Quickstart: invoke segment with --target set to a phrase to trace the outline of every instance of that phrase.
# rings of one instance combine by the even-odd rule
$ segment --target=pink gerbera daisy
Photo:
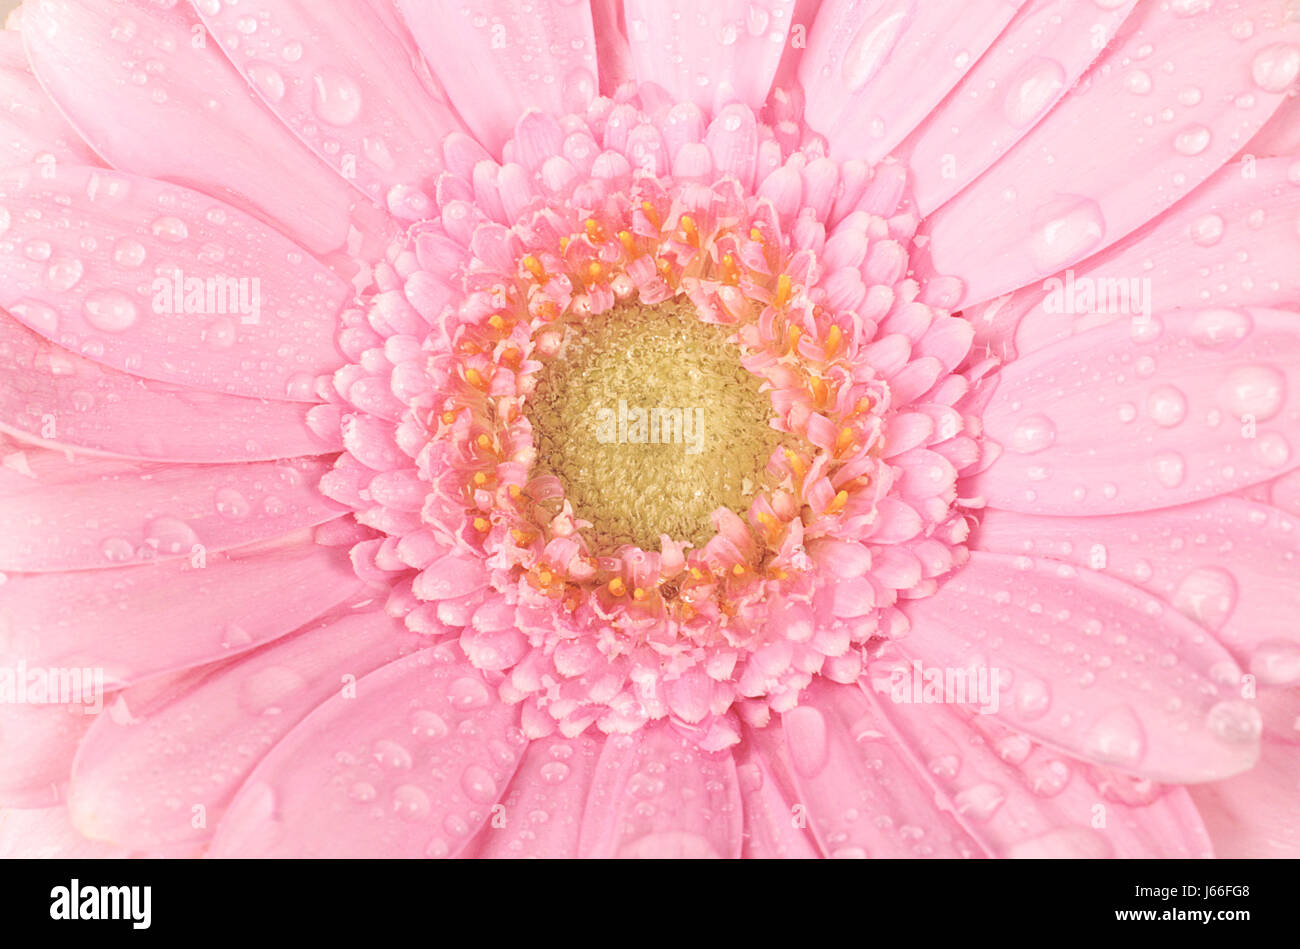
[[[9,143],[0,180],[0,670],[0,853],[255,856],[1182,856],[1299,854],[1300,316],[1299,6],[1276,0],[533,0],[358,0],[326,6],[301,0],[28,0],[0,36],[0,124]]]

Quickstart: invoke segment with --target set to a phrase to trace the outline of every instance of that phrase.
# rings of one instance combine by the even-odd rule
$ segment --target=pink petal
[[[781,721],[756,734],[760,749],[783,737],[801,809],[795,816],[805,818],[822,849],[832,857],[966,857],[980,855],[979,845],[947,814],[938,808],[923,781],[894,744],[882,740],[868,700],[856,685],[839,685],[815,678],[795,708],[781,716]]]
[[[949,705],[892,701],[887,675],[877,692],[867,691],[880,721],[887,723],[888,738],[901,744],[933,789],[933,793],[992,857],[1210,857],[1210,845],[1185,789],[1173,789],[1148,803],[1129,803],[1103,791],[1083,775],[1090,767],[1037,747],[1019,735],[992,728],[992,722]]]
[[[582,822],[579,855],[586,858],[739,857],[742,843],[741,805],[734,762],[729,752],[706,753],[664,721],[646,725],[633,735],[615,735],[606,739],[596,769]]]
[[[211,553],[277,537],[336,518],[344,509],[322,497],[316,485],[330,465],[315,458],[221,466],[151,465],[112,459],[81,457],[36,450],[6,461],[0,472],[0,570],[37,572],[121,566],[125,562],[190,556],[190,545],[178,549],[168,541],[180,532],[193,535]]]
[[[969,0],[957,6],[911,0],[877,0],[868,4],[849,0],[827,0],[820,7],[798,71],[806,94],[807,124],[828,138],[832,156],[841,160],[859,158],[875,162],[886,156],[928,115],[991,44],[1015,13],[1015,5],[998,0]]]
[[[179,528],[168,536],[168,542],[185,544],[189,558],[150,565],[64,573],[12,575],[0,590],[0,603],[13,631],[1,654],[11,663],[21,659],[44,666],[102,667],[109,687],[225,658],[288,633],[357,593],[360,588],[343,549],[317,546],[306,531],[269,543],[223,553],[209,552]]]
[[[1300,271],[1293,265],[1300,246],[1296,220],[1300,215],[1300,180],[1292,180],[1293,160],[1280,158],[1226,166],[1164,215],[1111,248],[1075,267],[1072,282],[1050,280],[1016,293],[1029,307],[1015,331],[1016,350],[1022,355],[1092,327],[1139,313],[1143,302],[1158,303],[1160,310],[1255,306],[1285,306],[1300,298]],[[1087,304],[1087,292],[1094,293],[1095,303]]]
[[[134,375],[235,395],[316,401],[311,380],[343,364],[334,340],[339,311],[354,290],[286,238],[239,211],[199,193],[99,169],[58,164],[38,174],[27,168],[0,176],[0,195],[13,217],[0,253],[0,302],[28,326],[67,348]]]
[[[810,859],[822,856],[807,828],[806,815],[800,807],[790,767],[782,745],[778,742],[765,742],[762,748],[753,740],[741,742],[736,751],[738,782],[743,801],[744,821],[744,857],[763,859]]]
[[[756,110],[764,105],[787,40],[795,0],[714,0],[706,4],[674,0],[626,0],[625,13],[632,60],[638,81],[657,84],[676,101],[690,101],[715,114],[729,103],[740,102]]]
[[[599,67],[599,90],[602,95],[612,96],[623,83],[634,78],[631,56],[625,30],[623,26],[624,8],[623,0],[590,0]]]
[[[1300,813],[1295,805],[1300,793],[1300,757],[1295,746],[1265,741],[1260,762],[1249,772],[1222,782],[1193,786],[1190,793],[1204,821],[1218,856],[1226,858],[1295,858],[1300,855]]]
[[[1106,517],[1038,517],[996,510],[986,511],[975,534],[975,544],[984,550],[1050,558],[1102,571],[1155,594],[1210,630],[1264,685],[1300,685],[1300,631],[1293,620],[1300,612],[1300,589],[1295,582],[1296,564],[1300,562],[1300,521],[1274,508],[1227,497],[1162,510]]]
[[[167,10],[139,0],[111,7],[74,3],[28,5],[22,34],[37,78],[85,139],[118,169],[191,186],[223,197],[230,193],[314,251],[323,252],[342,246],[347,235],[348,214],[356,193],[314,156],[262,103],[201,27],[189,5],[173,5]]]
[[[947,96],[895,152],[912,169],[915,200],[922,214],[928,214],[973,181],[1025,135],[1069,90],[1104,48],[1132,10],[1136,0],[1099,5],[1068,0],[1030,0],[1021,7],[1008,27]]]
[[[0,859],[119,859],[131,855],[126,848],[89,839],[80,834],[72,825],[67,808],[61,805],[40,809],[0,810]]]
[[[437,75],[462,118],[480,142],[496,155],[519,119],[529,107],[553,113],[586,108],[586,98],[595,93],[597,68],[591,9],[587,3],[550,3],[525,9],[506,0],[397,0],[398,6],[432,71]]]
[[[83,740],[73,768],[68,802],[78,828],[93,837],[150,849],[208,839],[235,793],[264,754],[310,712],[353,681],[417,647],[417,641],[399,621],[373,610],[335,614],[279,641],[220,666],[199,680],[156,696],[139,696],[131,689],[122,694],[123,714],[100,716]],[[165,766],[159,767],[159,753],[164,748]],[[188,778],[204,775],[198,784]]]
[[[974,551],[968,563],[929,597],[902,604],[912,629],[899,646],[912,658],[936,670],[957,669],[1000,676],[1003,689],[992,711],[1012,727],[1072,755],[1163,781],[1182,783],[1225,778],[1250,768],[1259,754],[1259,712],[1237,696],[1242,672],[1206,631],[1156,599],[1114,579],[1066,565]]]
[[[0,310],[0,429],[46,444],[79,448],[132,458],[186,462],[229,462],[265,460],[338,451],[342,441],[334,431],[321,438],[307,424],[307,406],[298,403],[252,399],[192,390],[121,373],[64,350]],[[29,322],[41,319],[34,307],[25,313]]]
[[[10,700],[0,703],[0,757],[5,763],[0,772],[0,807],[43,808],[60,802],[79,741],[93,721],[104,696],[91,689],[81,694],[87,701],[68,704],[40,704]],[[4,663],[4,675],[17,690],[19,678],[26,678],[25,673],[47,669],[48,665],[26,656],[18,656]],[[78,681],[94,686],[93,668],[78,672]]]
[[[1086,93],[1069,96],[977,181],[930,217],[931,263],[938,272],[960,277],[967,283],[966,302],[979,303],[1053,273],[1115,242],[1162,212],[1219,168],[1251,138],[1283,100],[1285,92],[1261,87],[1251,80],[1251,60],[1279,40],[1295,41],[1300,25],[1276,21],[1282,10],[1261,10],[1249,39],[1237,39],[1232,28],[1241,11],[1224,3],[1206,7],[1191,17],[1182,17],[1167,4],[1142,4],[1124,25],[1116,42],[1084,77]],[[1180,96],[1190,87],[1198,91],[1194,104],[1186,106]],[[1167,108],[1177,116],[1170,124],[1153,118]],[[1133,83],[1150,84],[1151,93],[1135,96]],[[1104,160],[1099,160],[1098,142],[1105,142]]]
[[[443,857],[457,854],[494,812],[497,801],[518,764],[526,742],[515,725],[519,712],[499,701],[478,672],[442,645],[399,660],[355,681],[355,698],[336,694],[292,730],[255,769],[222,820],[209,852],[213,857]]]
[[[997,508],[1058,515],[1092,515],[1154,509],[1210,497],[1261,482],[1300,465],[1286,434],[1300,430],[1300,321],[1293,312],[1255,309],[1204,313],[1177,311],[1127,325],[1116,322],[1060,342],[1007,365],[984,414],[985,434],[1001,448],[1001,456],[968,487]]]
[[[0,165],[11,166],[26,165],[36,160],[64,162],[75,164],[99,164],[99,159],[61,115],[36,81],[29,68],[20,32],[0,30],[0,141],[5,145],[0,150]]]
[[[600,755],[603,739],[591,729],[576,738],[567,739],[557,735],[530,742],[501,802],[503,809],[498,820],[488,822],[481,831],[471,855],[481,858],[572,858],[577,856],[585,804]]]
[[[416,184],[442,170],[441,143],[446,134],[462,127],[447,105],[431,96],[415,70],[413,53],[375,12],[384,0],[369,0],[338,6],[322,17],[318,6],[304,0],[270,0],[258,8],[259,29],[249,33],[239,28],[248,13],[232,3],[199,4],[198,11],[224,50],[273,111],[326,162],[372,199],[382,203],[393,186]],[[292,37],[293,57],[285,55],[287,37]]]

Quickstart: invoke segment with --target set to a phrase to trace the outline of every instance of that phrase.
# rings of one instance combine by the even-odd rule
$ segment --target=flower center
[[[700,321],[689,301],[677,298],[656,305],[622,304],[570,331],[559,352],[539,374],[537,387],[526,408],[538,453],[538,471],[558,477],[577,517],[590,522],[597,552],[604,553],[629,545],[657,550],[662,535],[701,547],[717,532],[710,517],[719,506],[743,513],[768,479],[763,472],[783,435],[770,424],[775,415],[771,401],[761,390],[761,380],[742,367],[740,351],[726,328]]]

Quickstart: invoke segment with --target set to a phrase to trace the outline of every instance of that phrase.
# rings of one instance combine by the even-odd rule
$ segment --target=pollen
[[[692,304],[679,298],[654,305],[624,304],[572,328],[559,353],[542,370],[526,409],[537,449],[539,470],[558,477],[577,517],[592,523],[597,547],[608,551],[632,544],[647,550],[659,549],[661,534],[702,547],[716,532],[710,515],[721,506],[743,515],[755,494],[768,487],[765,467],[786,436],[771,426],[776,413],[758,378],[741,366],[741,353],[726,328],[700,321]]]

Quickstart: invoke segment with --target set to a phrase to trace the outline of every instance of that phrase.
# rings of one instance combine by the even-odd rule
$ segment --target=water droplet
[[[956,794],[952,799],[958,814],[983,821],[988,820],[1007,798],[1001,787],[991,783],[983,783],[966,789]]]
[[[122,292],[115,290],[99,290],[88,294],[83,303],[83,309],[88,323],[93,327],[104,332],[116,333],[125,331],[135,324],[138,314],[135,304]]]
[[[1210,732],[1222,741],[1231,744],[1248,744],[1258,740],[1262,731],[1262,720],[1259,710],[1251,703],[1241,700],[1228,700],[1217,704],[1211,708],[1207,716],[1206,725]]]
[[[248,76],[258,90],[269,100],[273,102],[279,102],[284,96],[286,87],[283,77],[273,66],[263,62],[255,62],[248,65]]]
[[[841,77],[850,92],[860,91],[877,72],[896,44],[910,17],[911,4],[886,11],[886,16],[869,18],[862,25],[851,42],[841,66]]]
[[[1030,250],[1033,261],[1041,272],[1050,273],[1059,270],[1063,265],[1081,257],[1100,243],[1105,233],[1105,221],[1100,206],[1094,199],[1078,195],[1061,195],[1039,208],[1033,218],[1033,232]]]
[[[1216,631],[1224,625],[1236,604],[1237,596],[1237,586],[1234,578],[1227,571],[1217,567],[1199,567],[1188,572],[1179,582],[1171,598],[1172,605],[1185,615],[1212,630]]]
[[[1185,460],[1181,455],[1175,452],[1164,452],[1155,456],[1152,461],[1152,467],[1157,480],[1164,486],[1170,488],[1178,487],[1184,480],[1186,467]]]
[[[47,268],[46,277],[47,281],[52,289],[61,292],[72,289],[81,279],[84,273],[84,267],[80,259],[74,258],[61,258],[56,260]]]
[[[307,686],[306,680],[296,670],[280,665],[274,665],[252,671],[240,685],[239,704],[247,713],[258,716],[280,714],[285,702]]]
[[[1103,713],[1092,726],[1085,738],[1085,748],[1090,756],[1110,763],[1130,765],[1138,763],[1146,752],[1146,741],[1143,729],[1134,711],[1129,706],[1116,706]]]
[[[188,238],[188,226],[181,220],[173,216],[164,216],[153,221],[151,225],[151,232],[157,237],[162,240],[174,243],[182,242]]]
[[[1020,454],[1030,454],[1044,450],[1054,442],[1057,432],[1054,423],[1044,415],[1032,415],[1021,421],[1012,432],[1010,446],[1011,450]]]
[[[495,801],[499,793],[496,783],[489,772],[480,766],[472,765],[465,769],[462,775],[461,784],[462,789],[470,800],[482,804],[487,804]]]
[[[250,513],[251,508],[246,498],[238,490],[231,488],[221,488],[215,494],[214,499],[216,510],[224,517],[234,520],[242,519]]]
[[[113,259],[116,264],[127,269],[136,269],[143,264],[147,256],[145,247],[139,241],[124,237],[115,244],[113,252]]]
[[[491,697],[486,686],[478,679],[463,677],[452,683],[448,689],[448,696],[453,706],[459,709],[471,709],[484,707],[489,703]]]
[[[1197,124],[1187,127],[1179,132],[1174,138],[1174,148],[1181,154],[1189,157],[1201,154],[1210,144],[1212,133],[1206,126]]]
[[[1150,393],[1147,400],[1147,411],[1154,422],[1161,427],[1174,427],[1181,423],[1186,416],[1187,402],[1185,395],[1173,386],[1159,386]]]
[[[1258,365],[1234,369],[1228,375],[1220,389],[1220,400],[1223,407],[1238,417],[1250,415],[1257,421],[1264,421],[1274,416],[1282,408],[1286,392],[1286,379],[1280,371],[1270,366]]]
[[[357,120],[362,109],[361,91],[355,82],[349,77],[335,70],[323,69],[314,75],[314,86],[313,107],[318,117],[323,121],[336,126],[346,126]]]
[[[375,743],[373,750],[373,756],[378,763],[387,768],[398,770],[407,770],[412,767],[413,761],[411,753],[402,745],[390,739],[381,739]]]
[[[1300,73],[1300,49],[1285,43],[1279,43],[1262,48],[1255,56],[1252,62],[1252,76],[1256,85],[1267,92],[1276,93],[1284,93]]]
[[[1064,87],[1067,75],[1061,64],[1055,60],[1040,57],[1031,60],[1023,66],[1009,85],[1007,94],[1003,102],[1003,114],[1013,127],[1022,128],[1034,122],[1049,106]]]
[[[1194,318],[1190,330],[1191,336],[1199,345],[1210,348],[1231,346],[1245,338],[1253,327],[1252,317],[1243,311],[1228,309],[1210,309],[1199,312]]]
[[[1206,247],[1216,245],[1223,236],[1225,223],[1223,218],[1217,214],[1211,213],[1199,217],[1190,226],[1189,231],[1192,241],[1199,246]]]

